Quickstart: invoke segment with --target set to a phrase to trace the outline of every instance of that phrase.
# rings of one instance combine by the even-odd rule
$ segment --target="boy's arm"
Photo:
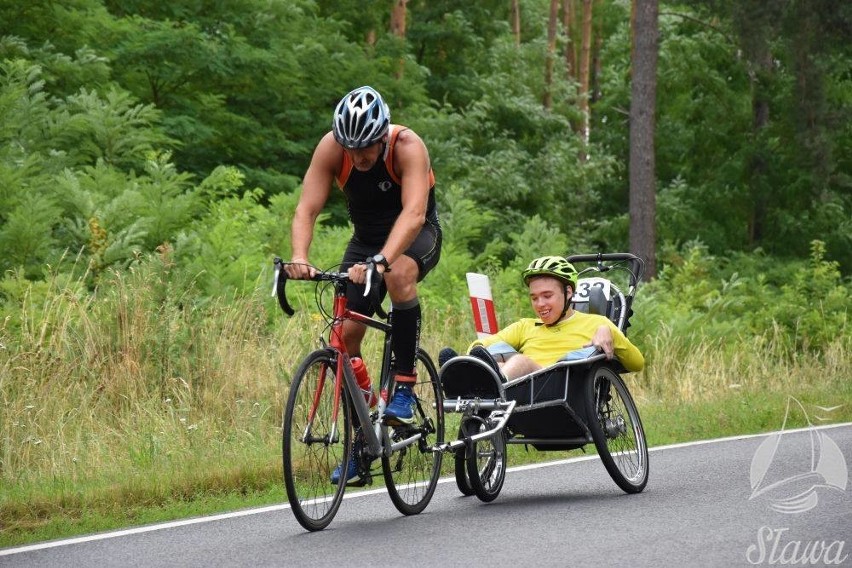
[[[631,372],[641,371],[644,366],[644,358],[641,353],[618,328],[615,324],[605,318],[601,318],[604,323],[598,326],[589,342],[584,346],[588,347],[594,346],[604,353],[609,360],[615,356],[626,369]]]
[[[625,369],[631,372],[636,372],[641,371],[644,367],[644,357],[637,347],[613,324],[614,353]]]

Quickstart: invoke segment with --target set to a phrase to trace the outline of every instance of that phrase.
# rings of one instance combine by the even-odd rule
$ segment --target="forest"
[[[448,247],[475,266],[504,266],[531,256],[525,247],[554,233],[571,252],[628,249],[628,162],[631,56],[630,3],[623,1],[570,2],[552,43],[547,33],[550,1],[519,2],[518,29],[513,31],[510,1],[482,0],[460,8],[453,2],[408,2],[403,32],[391,28],[392,2],[263,1],[158,3],[81,0],[62,2],[2,2],[2,124],[0,218],[1,268],[6,278],[37,280],[64,254],[80,255],[94,273],[128,265],[167,243],[187,271],[218,265],[221,272],[203,284],[211,295],[247,287],[241,279],[274,253],[287,254],[287,213],[317,140],[329,129],[332,106],[350,88],[370,83],[388,98],[396,122],[412,127],[427,141],[438,178],[438,196],[449,234]],[[656,227],[661,269],[687,247],[699,245],[718,257],[741,251],[785,260],[808,257],[812,240],[821,240],[844,274],[852,272],[852,216],[850,212],[850,9],[844,1],[695,1],[660,6],[656,136]],[[346,210],[340,199],[325,222],[331,227],[346,225]],[[276,226],[264,226],[261,211],[274,214]]]
[[[790,389],[796,373],[813,366],[828,385],[850,376],[850,277],[852,273],[852,22],[852,3],[842,0],[647,0],[655,9],[653,86],[650,194],[655,213],[637,220],[631,185],[631,80],[647,52],[637,50],[637,10],[646,0],[173,0],[0,0],[0,397],[0,483],[18,488],[0,500],[0,528],[32,513],[26,504],[43,491],[70,507],[64,483],[90,482],[95,468],[124,480],[123,464],[139,471],[210,458],[190,438],[202,434],[237,466],[217,478],[224,487],[265,483],[277,475],[268,461],[288,374],[311,345],[311,292],[303,289],[301,317],[286,321],[269,297],[272,258],[289,256],[290,222],[314,146],[330,128],[333,106],[350,89],[369,84],[385,95],[394,122],[415,129],[430,150],[445,244],[439,265],[422,284],[428,348],[464,344],[473,334],[464,274],[471,271],[490,275],[501,322],[524,314],[529,307],[518,273],[533,258],[546,254],[636,251],[630,233],[640,220],[653,229],[650,277],[639,290],[632,333],[650,363],[640,378],[648,400],[689,402],[709,398],[720,384],[757,385],[765,376],[736,380],[706,370],[718,363],[760,368],[767,360],[740,359],[745,344],[780,365],[774,390]],[[351,232],[343,196],[336,190],[315,234],[310,260],[322,269],[336,266]],[[199,473],[186,473],[185,495],[216,485]],[[688,382],[682,357],[701,352],[695,383]],[[164,499],[176,494],[158,485],[150,491]],[[72,505],[92,506],[81,489]],[[108,433],[97,429],[104,412],[110,417]]]

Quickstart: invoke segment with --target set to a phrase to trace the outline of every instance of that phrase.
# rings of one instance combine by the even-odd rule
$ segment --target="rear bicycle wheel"
[[[439,451],[431,451],[432,447],[444,441],[444,419],[442,395],[437,372],[433,363],[425,351],[418,349],[416,360],[417,381],[413,389],[417,399],[414,424],[396,427],[388,427],[391,443],[398,443],[417,435],[419,439],[392,452],[390,456],[382,455],[382,468],[389,496],[397,509],[405,515],[413,515],[422,512],[428,504],[436,488],[440,473],[443,453]]]
[[[649,473],[649,458],[644,430],[635,404],[626,386],[619,375],[606,366],[599,365],[592,368],[587,377],[585,403],[589,422],[588,426],[604,466],[617,485],[626,493],[639,493],[646,487]]]
[[[351,425],[345,392],[341,392],[339,405],[335,404],[334,388],[336,368],[336,354],[330,350],[317,350],[307,356],[293,376],[283,420],[282,446],[284,479],[287,496],[296,519],[306,530],[315,531],[325,529],[334,517],[341,503],[345,489],[346,477],[345,472],[336,484],[331,483],[331,476],[334,469],[341,465],[346,472],[351,450]],[[338,411],[335,419],[334,412],[337,405]]]
[[[471,486],[478,498],[484,502],[491,502],[499,495],[505,479],[507,458],[506,453],[505,431],[501,431],[494,435],[471,443],[466,457],[468,477]],[[488,423],[478,419],[469,419],[465,429],[469,434],[476,433],[488,429]]]

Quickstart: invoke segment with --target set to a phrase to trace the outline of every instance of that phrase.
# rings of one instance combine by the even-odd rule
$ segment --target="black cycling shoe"
[[[485,347],[477,345],[470,350],[469,355],[482,360],[493,369],[498,377],[502,377],[503,375],[497,362],[489,351]]]
[[[457,356],[458,354],[455,350],[449,347],[444,347],[439,353],[438,357],[439,367],[443,367],[444,364],[451,359]]]

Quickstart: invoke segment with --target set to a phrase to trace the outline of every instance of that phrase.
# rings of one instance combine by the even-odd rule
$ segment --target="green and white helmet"
[[[524,283],[528,285],[531,278],[537,276],[550,276],[558,279],[564,283],[571,286],[572,290],[576,290],[578,274],[574,266],[563,257],[559,256],[545,256],[533,260],[529,265],[522,273]]]

